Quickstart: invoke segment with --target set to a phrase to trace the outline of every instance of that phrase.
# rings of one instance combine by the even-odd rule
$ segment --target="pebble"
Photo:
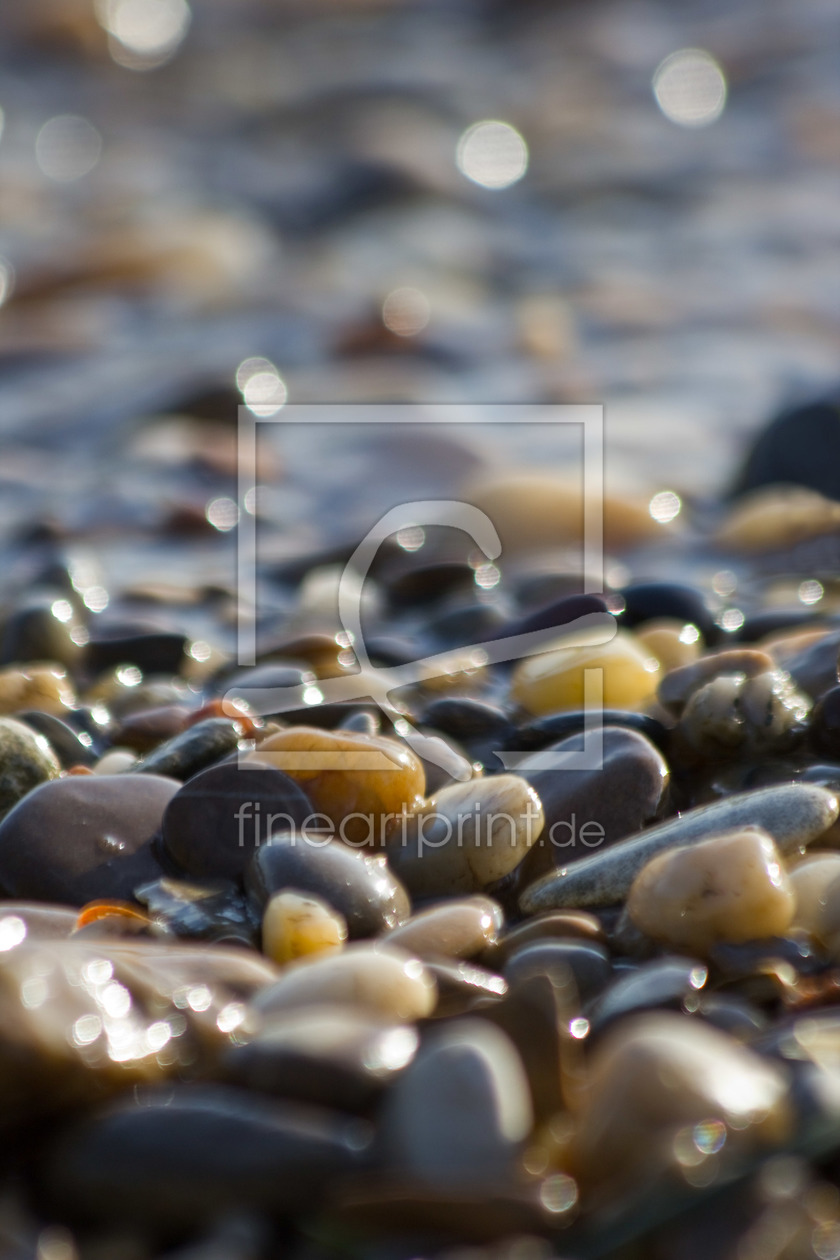
[[[505,774],[447,786],[409,817],[398,821],[388,835],[388,855],[395,872],[413,895],[431,897],[475,892],[488,887],[512,872],[542,832],[544,818],[539,796],[521,776]]]
[[[50,661],[72,670],[79,664],[87,631],[69,599],[57,590],[51,593],[41,594],[29,598],[22,607],[15,609],[5,624],[0,642],[0,665]]]
[[[715,533],[715,541],[720,547],[736,552],[751,554],[793,547],[804,540],[835,532],[840,526],[840,503],[826,498],[818,492],[799,487],[782,485],[754,490],[739,499],[729,511]]]
[[[813,709],[809,726],[809,742],[816,751],[836,760],[840,760],[840,685],[824,692]]]
[[[392,872],[384,854],[371,855],[315,833],[275,835],[270,844],[261,845],[252,855],[245,870],[245,885],[252,900],[262,911],[272,894],[289,888],[322,899],[346,921],[350,940],[374,936],[407,921],[411,911],[409,897],[403,885]]]
[[[280,892],[271,897],[264,910],[262,924],[262,949],[267,956],[281,966],[306,956],[317,954],[333,953],[341,949],[347,937],[347,925],[343,918],[322,900],[294,892]]]
[[[648,621],[636,629],[636,637],[642,648],[656,658],[665,672],[692,664],[700,658],[700,638],[695,625],[665,618]]]
[[[832,852],[811,853],[789,871],[789,883],[795,898],[793,926],[807,930],[820,944],[827,944],[828,940],[840,927],[840,919],[834,920],[834,916],[840,908],[840,903],[830,893],[835,880],[840,880],[840,853]],[[829,912],[829,900],[832,908]]]
[[[422,763],[410,748],[394,739],[347,731],[331,732],[299,725],[273,734],[258,745],[258,756],[290,776],[302,787],[312,802],[314,811],[323,815],[327,825],[345,842],[381,848],[388,817],[413,812],[421,802],[426,784]]]
[[[783,854],[794,853],[822,835],[837,820],[840,804],[836,794],[816,785],[785,784],[765,789],[733,795],[710,805],[704,805],[628,839],[624,843],[594,854],[543,878],[525,890],[520,897],[520,908],[524,914],[564,907],[608,906],[624,901],[639,870],[658,853],[740,828],[754,826],[767,831]]]
[[[603,943],[606,939],[602,925],[596,917],[583,911],[554,911],[534,917],[509,929],[499,939],[496,945],[490,948],[485,956],[485,962],[502,968],[507,958],[524,946],[539,941],[570,938]]]
[[[72,1125],[51,1144],[41,1172],[51,1201],[63,1210],[62,1220],[129,1223],[136,1229],[188,1230],[201,1221],[246,1208],[258,1208],[273,1215],[298,1210],[317,1201],[320,1192],[341,1175],[361,1166],[364,1146],[357,1123],[328,1113],[251,1095],[229,1086],[191,1084],[127,1097]]]
[[[234,883],[222,880],[199,884],[189,883],[166,876],[139,886],[135,890],[135,896],[147,909],[153,925],[153,934],[170,933],[182,938],[247,945],[255,949],[258,943],[258,922],[244,896]]]
[[[673,848],[656,856],[636,875],[627,902],[627,912],[638,929],[654,940],[704,956],[719,941],[736,943],[785,933],[794,915],[795,897],[772,837],[757,829],[745,829],[716,836],[685,847]]]
[[[611,641],[599,646],[547,650],[539,655],[523,659],[515,666],[511,682],[511,698],[531,715],[549,714],[559,710],[582,709],[585,703],[585,670],[602,670],[603,704],[609,707],[632,709],[643,709],[654,697],[660,672],[659,662],[644,650],[634,637],[627,632],[619,631]]]
[[[723,673],[694,690],[683,709],[677,729],[678,736],[692,751],[709,760],[738,757],[759,757],[787,751],[802,739],[811,705],[810,698],[797,689],[788,673],[777,669],[748,677],[740,673]]]
[[[697,689],[720,675],[743,674],[747,679],[776,668],[772,656],[756,648],[741,648],[714,653],[703,657],[695,663],[672,670],[663,677],[657,692],[657,699],[662,706],[674,714],[679,714]]]
[[[424,960],[438,958],[471,959],[496,945],[503,922],[503,912],[498,903],[486,896],[474,896],[468,898],[447,900],[415,914],[403,924],[391,930],[386,938],[389,945],[395,945]]]
[[[27,709],[36,709],[60,717],[72,710],[76,703],[76,695],[63,667],[57,664],[31,664],[24,668],[16,667],[0,671],[0,714],[18,714]]]
[[[132,750],[120,747],[112,747],[91,767],[92,774],[105,775],[122,774],[132,769],[137,764],[137,756]]]
[[[623,1020],[595,1048],[591,1057],[589,1083],[572,1149],[573,1166],[585,1183],[595,1186],[617,1178],[649,1178],[654,1170],[649,1159],[662,1159],[660,1140],[678,1161],[681,1148],[673,1139],[679,1130],[690,1144],[695,1127],[705,1122],[719,1123],[727,1147],[743,1151],[776,1143],[786,1135],[789,1124],[786,1074],[780,1067],[750,1051],[716,1028],[678,1013],[650,1013]]]
[[[697,959],[672,956],[649,961],[630,971],[619,973],[588,1011],[591,1033],[594,1038],[620,1019],[646,1011],[667,1009],[680,1010],[702,991],[708,980],[708,968]]]
[[[266,763],[245,759],[214,765],[191,776],[168,805],[162,824],[162,842],[167,853],[178,867],[194,877],[240,879],[251,854],[276,831],[297,831],[312,815],[313,807],[301,788],[289,777]]]
[[[429,1037],[411,1065],[398,1079],[386,1101],[381,1120],[380,1142],[387,1165],[430,1185],[472,1184],[478,1188],[510,1176],[534,1121],[527,1078],[515,1047],[501,1030],[484,1021],[465,1018]]]
[[[98,622],[91,630],[89,641],[84,649],[83,664],[86,671],[94,676],[125,665],[132,665],[146,674],[177,675],[186,661],[187,636],[180,632],[146,629],[121,623]]]
[[[638,583],[622,587],[619,592],[625,606],[620,616],[621,624],[631,629],[665,619],[675,620],[680,627],[688,624],[696,627],[707,644],[714,644],[721,635],[702,592],[689,585],[675,582],[657,581]]]
[[[438,1000],[435,1010],[435,1019],[442,1019],[467,1013],[490,1002],[494,1004],[508,991],[508,985],[504,978],[471,961],[439,957],[423,961],[436,982],[438,991]]]
[[[10,942],[21,943],[24,939],[35,940],[66,939],[71,935],[76,925],[78,914],[76,908],[62,906],[58,904],[5,900],[0,905],[0,942],[5,941],[8,949]]]
[[[264,1026],[250,1042],[230,1048],[222,1062],[223,1079],[255,1090],[320,1106],[367,1115],[380,1100],[383,1093],[414,1058],[419,1044],[418,1032],[411,1025],[383,1023],[381,1018],[343,1006],[327,1006],[284,1011],[281,1018]]]
[[[604,613],[608,611],[607,603],[602,596],[574,594],[564,596],[525,614],[504,626],[494,637],[512,636],[561,627],[593,613]]]
[[[833,499],[840,499],[840,479],[837,470],[840,465],[840,430],[837,399],[829,397],[785,410],[773,419],[757,436],[734,483],[732,495],[741,495],[762,486],[792,483],[812,489]]]
[[[66,721],[56,715],[37,710],[25,710],[17,714],[17,720],[46,738],[64,770],[76,765],[93,765],[102,751],[101,731],[95,736],[85,729],[77,729],[70,721]],[[78,719],[80,711],[76,710],[73,716]]]
[[[801,689],[817,700],[825,693],[837,686],[838,680],[838,654],[840,654],[840,631],[833,631],[824,634],[817,640],[807,645],[786,660],[785,667]]]
[[[580,999],[585,1002],[597,995],[609,982],[612,974],[609,955],[603,947],[597,943],[578,940],[555,939],[530,943],[511,954],[504,965],[503,975],[510,985],[522,982],[536,975],[546,974],[551,978],[558,974],[562,980],[564,970],[571,973]]]
[[[178,789],[176,781],[157,776],[69,776],[41,784],[22,799],[0,824],[0,883],[6,896],[80,905],[97,898],[132,900],[135,887],[163,874],[150,843],[160,826],[166,805]]]
[[[573,710],[537,718],[517,728],[514,735],[503,747],[518,751],[536,751],[547,747],[562,739],[585,730],[587,719],[586,710]],[[671,732],[658,718],[632,710],[624,710],[605,707],[602,711],[602,726],[620,727],[638,732],[663,752],[667,753]]]
[[[139,754],[149,753],[161,743],[178,735],[190,724],[190,711],[185,705],[173,704],[144,710],[126,715],[116,726],[112,734],[114,743],[131,749]]]
[[[55,778],[60,774],[61,766],[46,738],[22,722],[12,718],[2,717],[0,721],[0,815],[5,814],[28,793],[39,785]]]
[[[580,755],[582,740],[574,735],[528,758],[517,766],[519,774],[530,783],[542,802],[546,822],[543,832],[532,847],[518,874],[522,886],[555,868],[580,860],[595,850],[610,846],[653,822],[666,806],[669,783],[669,769],[659,750],[642,735],[633,730],[604,726],[601,733],[601,762],[590,769],[541,768],[546,759]]]
[[[242,727],[237,721],[223,717],[214,717],[198,722],[156,748],[133,767],[133,773],[147,775],[164,775],[184,782],[202,770],[237,750],[239,740],[242,736]]]
[[[438,990],[432,976],[420,961],[404,951],[385,944],[356,943],[335,954],[301,960],[286,968],[279,980],[262,990],[254,1000],[254,1011],[265,1017],[310,1006],[329,1005],[345,1005],[387,1020],[410,1023],[428,1016],[434,1011]]]

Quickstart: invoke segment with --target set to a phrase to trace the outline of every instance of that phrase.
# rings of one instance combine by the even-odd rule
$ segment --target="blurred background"
[[[20,525],[48,486],[50,511],[77,532],[153,511],[202,513],[161,471],[195,449],[219,475],[232,472],[226,433],[242,398],[261,417],[276,416],[286,401],[604,402],[610,478],[659,482],[702,497],[722,491],[748,435],[780,407],[836,384],[840,335],[840,84],[835,0],[401,0],[30,0],[0,10],[0,296],[0,430],[5,438],[0,526]],[[133,454],[157,463],[155,490],[132,490],[102,463],[128,432]],[[527,463],[526,437],[513,431],[506,439],[517,459]],[[215,529],[235,524],[235,505],[207,517]],[[138,422],[161,415],[182,417],[163,431]]]

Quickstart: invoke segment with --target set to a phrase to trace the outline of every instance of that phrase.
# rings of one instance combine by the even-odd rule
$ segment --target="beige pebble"
[[[59,664],[45,663],[41,664],[27,664],[25,668],[9,668],[0,671],[0,714],[5,715],[33,709],[59,716],[76,706],[76,696],[64,668]]]
[[[319,898],[290,891],[277,893],[268,902],[263,913],[262,928],[262,951],[276,963],[283,965],[310,954],[334,953],[341,949],[347,937],[347,925],[344,918]]]
[[[659,684],[657,698],[665,708],[678,714],[694,692],[706,683],[721,675],[742,674],[748,678],[775,668],[775,662],[771,656],[757,649],[745,648],[719,652],[704,656],[693,664],[678,668],[666,673]]]
[[[561,648],[522,660],[514,670],[511,686],[511,697],[529,713],[537,716],[563,710],[576,710],[585,708],[585,670],[601,670],[603,683],[603,705],[610,708],[642,709],[653,699],[661,671],[659,663],[630,633],[619,631],[609,643],[589,647]]]
[[[636,630],[636,638],[642,648],[658,660],[663,671],[668,671],[694,663],[699,658],[701,650],[701,638],[696,626],[675,619],[663,618],[645,624]]]
[[[417,913],[386,936],[388,944],[397,946],[422,959],[442,957],[464,959],[472,958],[496,943],[503,921],[503,915],[500,905],[488,897],[475,896],[443,902]]]
[[[393,824],[388,836],[388,863],[412,893],[424,896],[449,895],[479,891],[513,871],[542,832],[545,817],[538,795],[528,783],[517,775],[501,774],[446,786],[414,814]]]
[[[817,492],[796,486],[774,486],[760,489],[742,497],[730,511],[718,529],[715,537],[718,544],[733,550],[750,553],[792,546],[805,539],[836,531],[840,525],[840,504],[827,499]]]
[[[422,962],[398,948],[380,944],[350,944],[340,953],[302,959],[289,966],[278,981],[261,991],[254,1003],[255,1009],[263,1015],[272,1015],[279,1011],[329,1004],[347,1005],[387,1019],[410,1022],[429,1016],[435,1008],[437,997],[437,983]]]
[[[679,736],[696,752],[711,759],[737,751],[741,754],[757,755],[783,751],[794,743],[801,733],[811,706],[811,699],[796,688],[789,674],[777,668],[748,677],[742,673],[722,673],[701,686],[690,695],[679,721]]]
[[[136,763],[138,759],[136,753],[129,748],[115,747],[106,752],[95,764],[92,768],[94,774],[101,775],[110,775],[123,773],[129,771]]]
[[[648,936],[678,949],[704,954],[718,941],[735,942],[783,934],[792,921],[795,899],[773,838],[758,828],[745,828],[662,853],[650,861],[635,878],[626,905],[633,924]]]
[[[795,898],[793,925],[809,932],[821,943],[825,943],[827,934],[832,935],[840,925],[840,918],[832,924],[831,920],[840,909],[840,899],[829,894],[834,882],[840,879],[840,853],[828,852],[811,853],[789,872],[789,882]],[[832,913],[827,914],[830,903]]]
[[[781,1067],[738,1044],[724,1032],[689,1016],[673,1013],[658,1013],[626,1018],[596,1046],[590,1061],[589,1083],[572,1148],[573,1168],[588,1185],[619,1179],[652,1177],[659,1161],[680,1167],[683,1155],[693,1163],[684,1165],[691,1174],[699,1162],[700,1149],[694,1140],[699,1125],[714,1125],[718,1144],[745,1153],[759,1143],[774,1143],[784,1138],[788,1129],[787,1076]]]

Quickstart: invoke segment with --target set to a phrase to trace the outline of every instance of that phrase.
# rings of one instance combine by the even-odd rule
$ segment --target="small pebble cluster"
[[[840,1116],[840,600],[821,570],[822,600],[807,608],[779,595],[810,580],[775,527],[786,520],[787,493],[763,489],[720,512],[717,534],[699,526],[692,541],[643,522],[635,499],[611,500],[611,516],[634,524],[629,540],[610,539],[627,572],[666,570],[675,549],[744,583],[740,620],[730,619],[712,581],[628,580],[597,595],[580,595],[581,577],[548,556],[557,521],[495,478],[472,488],[489,513],[499,506],[510,556],[495,603],[480,600],[464,546],[448,534],[410,551],[388,541],[371,580],[379,611],[366,648],[371,670],[443,652],[444,661],[399,690],[395,723],[363,698],[328,701],[317,688],[359,671],[347,637],[307,594],[332,578],[317,553],[298,556],[291,615],[268,626],[251,669],[217,648],[191,654],[189,635],[106,614],[90,614],[55,567],[5,612],[0,692],[0,1114],[6,1133],[0,1216],[18,1256],[88,1260],[416,1258],[576,1257],[824,1256],[837,1213]],[[509,664],[487,664],[467,644],[548,628],[542,650]],[[596,755],[587,757],[586,671],[598,671],[604,699]],[[608,630],[589,646],[563,646],[570,622],[595,613]],[[271,710],[272,687],[308,693],[300,708]],[[782,1230],[786,1244],[772,1252],[743,1249]],[[815,538],[826,525],[821,498],[809,526]],[[469,767],[455,779],[441,764]]]

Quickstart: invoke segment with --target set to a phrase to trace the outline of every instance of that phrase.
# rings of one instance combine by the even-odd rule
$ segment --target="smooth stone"
[[[438,958],[472,959],[495,944],[504,919],[502,908],[489,897],[474,896],[467,898],[450,900],[432,906],[413,915],[403,924],[391,930],[385,938],[388,944],[395,945],[424,960]]]
[[[334,953],[342,947],[347,937],[346,921],[321,899],[292,892],[280,892],[271,897],[264,909],[262,924],[262,948],[264,953],[280,966],[314,954]]]
[[[508,984],[503,977],[471,961],[438,957],[424,960],[427,968],[437,984],[438,999],[434,1014],[435,1019],[447,1019],[465,1014],[485,1005],[489,1001],[495,1004],[508,992]]]
[[[742,674],[722,674],[697,688],[688,699],[677,726],[677,738],[704,759],[711,760],[736,756],[755,757],[788,751],[802,739],[811,705],[810,698],[796,688],[789,674],[782,670],[771,670],[748,677]]]
[[[820,624],[815,621],[815,609],[800,606],[784,608],[766,608],[747,615],[743,624],[735,636],[740,643],[759,643],[767,650],[773,650],[774,646],[770,641],[781,635],[785,637],[812,631]]]
[[[435,1008],[437,991],[434,979],[422,963],[404,951],[386,944],[365,943],[353,943],[339,953],[300,960],[286,968],[279,980],[261,991],[253,1001],[254,1010],[264,1018],[305,1007],[324,1005],[346,1005],[380,1018],[407,1023],[429,1016]]]
[[[526,945],[509,956],[503,967],[503,975],[510,985],[520,983],[536,975],[546,974],[550,977],[557,972],[569,971],[573,978],[581,1001],[586,1002],[606,987],[612,975],[609,955],[603,947],[597,944],[573,939],[569,940],[555,939]]]
[[[497,740],[503,748],[504,742],[514,734],[515,728],[509,717],[496,705],[488,701],[466,696],[437,697],[426,705],[420,716],[423,725],[454,738],[467,748],[476,742],[483,744]]]
[[[590,1058],[590,1086],[584,1098],[572,1147],[572,1168],[587,1186],[651,1177],[658,1157],[673,1160],[673,1134],[713,1119],[722,1123],[727,1146],[743,1153],[779,1142],[789,1131],[788,1082],[786,1071],[742,1046],[717,1029],[685,1015],[656,1012],[624,1019],[596,1045]]]
[[[273,1216],[302,1211],[338,1178],[361,1165],[364,1145],[357,1122],[317,1110],[262,1098],[229,1086],[192,1084],[131,1096],[73,1124],[49,1146],[42,1172],[49,1200],[62,1211],[61,1219],[85,1222],[114,1222],[135,1227],[194,1230],[197,1222],[247,1208],[260,1208]]]
[[[380,1122],[380,1145],[388,1168],[411,1175],[430,1185],[481,1184],[509,1178],[534,1121],[527,1078],[515,1047],[504,1033],[487,1022],[463,1017],[427,1038],[410,1067],[398,1078],[384,1105]]]
[[[624,601],[624,610],[619,616],[620,623],[630,629],[664,618],[672,619],[683,624],[691,624],[697,627],[707,644],[712,645],[720,639],[720,632],[701,591],[689,585],[675,582],[657,581],[631,584],[622,588],[618,592]]]
[[[574,863],[639,831],[658,817],[665,807],[669,783],[669,768],[659,751],[642,735],[624,728],[605,726],[602,731],[602,762],[591,769],[540,768],[546,759],[579,754],[583,744],[578,736],[572,736],[526,759],[518,767],[519,774],[530,783],[542,802],[546,825],[517,873],[521,887],[554,869]]]
[[[740,1041],[748,1041],[754,1039],[756,1035],[765,1031],[768,1026],[767,1017],[753,1004],[725,994],[710,993],[701,996],[692,1012],[701,1019]]]
[[[14,610],[6,621],[0,643],[0,665],[51,661],[72,670],[79,664],[82,652],[81,646],[87,631],[69,599],[57,591],[31,596],[22,606]]]
[[[150,843],[158,830],[167,804],[178,788],[176,781],[158,776],[87,776],[59,778],[35,788],[0,822],[0,884],[6,896],[78,905],[97,898],[132,900],[135,887],[163,875]]]
[[[440,561],[432,564],[416,565],[399,574],[392,574],[384,585],[389,604],[394,611],[421,606],[429,607],[454,595],[476,593],[475,571],[468,563],[460,561]]]
[[[830,936],[840,928],[840,918],[832,922],[840,909],[840,902],[835,907],[836,897],[829,895],[835,881],[840,880],[840,853],[832,852],[812,853],[789,871],[789,882],[795,898],[793,926],[806,930],[820,943],[826,944]]]
[[[172,739],[160,745],[135,765],[132,773],[146,775],[164,775],[184,782],[221,759],[236,751],[242,734],[242,727],[237,721],[223,717],[207,718],[191,726]]]
[[[301,788],[287,775],[267,764],[243,759],[212,766],[190,777],[168,805],[162,823],[163,846],[176,865],[194,877],[240,879],[251,855],[277,831],[297,831],[313,815],[313,807]]]
[[[149,753],[160,744],[177,736],[190,725],[191,711],[184,705],[174,704],[140,711],[128,714],[117,723],[112,733],[113,742],[118,745],[130,748],[138,754]]]
[[[90,639],[83,651],[83,664],[86,671],[94,675],[125,665],[133,665],[146,674],[178,674],[186,661],[187,636],[181,632],[134,627],[121,623],[109,624],[98,622],[91,628]]]
[[[526,945],[558,938],[571,938],[603,944],[607,939],[600,921],[595,916],[582,911],[555,911],[538,916],[519,924],[505,932],[494,946],[489,949],[485,956],[485,963],[502,968],[509,957]]]
[[[814,491],[790,485],[780,485],[755,490],[743,496],[731,507],[715,532],[714,541],[720,548],[747,555],[791,548],[809,539],[836,532],[840,523],[840,504]]]
[[[13,718],[0,717],[0,815],[5,814],[30,792],[40,785],[57,778],[61,770],[60,763],[47,739],[24,723]]]
[[[612,640],[604,644],[587,647],[564,648],[560,644],[554,651],[548,644],[544,653],[521,660],[515,667],[511,681],[511,698],[528,713],[537,716],[570,709],[581,710],[585,704],[585,670],[602,670],[603,705],[623,709],[642,709],[653,699],[660,673],[659,662],[645,651],[631,634],[620,630]]]
[[[554,600],[540,608],[533,610],[508,623],[492,637],[512,636],[555,628],[559,629],[577,619],[593,613],[603,613],[609,611],[605,599],[599,595],[573,594]]]
[[[670,671],[662,678],[657,693],[659,704],[676,715],[680,713],[694,692],[708,682],[722,674],[743,674],[747,679],[774,669],[776,664],[769,654],[756,648],[739,648],[714,653],[702,657],[694,663]]]
[[[762,486],[792,483],[810,488],[835,499],[840,498],[840,407],[836,398],[829,397],[786,409],[771,420],[754,439],[732,488],[732,495],[737,496]]]
[[[321,898],[346,920],[350,939],[375,936],[407,920],[411,912],[409,897],[402,883],[392,872],[384,854],[372,855],[316,834],[296,833],[292,835],[277,835],[254,852],[245,871],[245,885],[252,900],[262,910],[270,897],[277,892],[289,889]]]
[[[520,776],[505,774],[447,786],[409,817],[399,820],[388,835],[388,858],[396,873],[413,895],[432,897],[480,891],[511,873],[543,830],[543,809],[535,790]]]
[[[17,714],[18,720],[45,738],[60,761],[63,770],[76,765],[91,766],[103,752],[102,733],[98,731],[98,738],[94,738],[89,732],[77,729],[67,721],[54,714],[36,710],[25,710]]]
[[[806,646],[786,660],[785,667],[794,679],[798,686],[815,700],[819,700],[824,694],[838,685],[838,656],[840,656],[840,631],[831,630],[816,641]]]
[[[77,702],[75,692],[63,666],[54,663],[44,664],[31,663],[23,667],[14,667],[0,671],[0,714],[13,714],[19,716],[26,709],[39,709],[57,716],[69,716]]]
[[[470,604],[463,607],[445,610],[430,617],[424,621],[424,632],[437,649],[455,649],[482,643],[501,634],[507,623],[503,612],[494,604]]]
[[[644,963],[634,970],[619,974],[588,1010],[591,1034],[595,1036],[603,1032],[618,1019],[656,1009],[668,1009],[681,1010],[688,999],[694,998],[704,987],[708,978],[708,968],[697,959],[673,956]]]
[[[840,761],[840,685],[825,691],[820,697],[812,712],[809,727],[809,741],[814,750],[823,755]]]
[[[282,1018],[268,1024],[248,1043],[230,1048],[221,1063],[222,1078],[246,1088],[317,1105],[366,1115],[377,1103],[386,1089],[413,1060],[419,1044],[418,1032],[410,1025],[383,1023],[380,1019],[344,1006],[326,1006],[283,1012]]]
[[[520,906],[524,914],[564,907],[609,906],[624,901],[638,872],[658,853],[743,827],[756,826],[768,832],[782,853],[794,853],[822,835],[837,820],[840,804],[836,794],[816,785],[785,784],[766,789],[735,795],[709,805],[704,805],[628,839],[621,844],[594,854],[543,878],[525,890],[520,897]]]
[[[135,888],[135,896],[147,909],[155,931],[170,933],[180,938],[204,940],[216,943],[242,944],[257,949],[259,936],[259,922],[241,891],[232,881],[219,880],[193,884],[166,876]]]
[[[312,802],[314,811],[323,815],[331,828],[343,841],[381,847],[388,818],[415,810],[423,798],[425,778],[421,761],[408,746],[385,736],[373,736],[347,731],[326,731],[300,725],[271,735],[258,746],[257,755],[294,779],[303,789]]]
[[[115,747],[106,752],[91,768],[92,773],[98,775],[109,775],[126,773],[137,764],[137,755],[129,749]]]
[[[700,637],[696,626],[669,619],[659,619],[646,622],[636,629],[636,636],[641,646],[658,660],[663,672],[693,664],[700,656]]]
[[[352,713],[339,723],[339,729],[363,734],[369,736],[378,736],[381,732],[381,723],[376,713],[363,710]]]
[[[503,748],[519,751],[537,751],[585,730],[587,718],[586,710],[574,710],[545,716],[518,727],[509,742]],[[661,721],[650,715],[631,710],[604,708],[602,712],[602,725],[629,729],[643,736],[657,747],[663,753],[667,754],[670,731]]]
[[[72,934],[76,926],[78,915],[76,908],[37,902],[4,900],[0,905],[0,953],[24,940],[42,940],[65,939]]]
[[[812,976],[824,973],[826,960],[825,951],[815,943],[811,934],[791,925],[783,936],[774,936],[742,943],[718,942],[709,949],[709,961],[720,977],[737,982],[743,991],[754,994],[761,1003],[771,1003],[777,1000],[782,986],[778,974],[779,967],[784,966],[788,976]]]
[[[785,933],[794,915],[795,897],[776,846],[769,835],[756,828],[729,832],[683,847],[679,847],[657,854],[636,876],[627,899],[627,912],[637,928],[654,940],[704,956],[717,942],[737,943]]]

